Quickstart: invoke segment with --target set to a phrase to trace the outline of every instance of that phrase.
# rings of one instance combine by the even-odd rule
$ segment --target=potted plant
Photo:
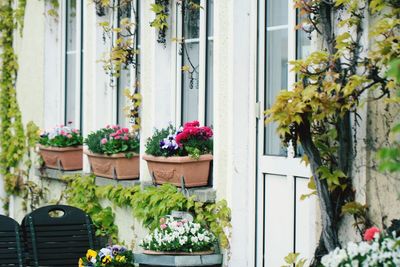
[[[140,246],[144,248],[144,254],[148,254],[157,255],[161,254],[174,255],[201,255],[212,254],[214,253],[213,249],[216,244],[216,238],[212,233],[197,223],[195,223],[185,219],[175,218],[171,216],[168,216],[160,220],[160,226],[157,228],[150,234],[141,241]]]
[[[172,126],[160,130],[156,130],[153,136],[148,139],[146,146],[146,154],[142,158],[147,161],[149,170],[157,184],[171,183],[177,186],[181,186],[181,178],[184,177],[185,187],[195,187],[208,185],[208,180],[210,167],[210,163],[213,159],[212,152],[213,141],[212,140],[213,132],[211,128],[207,127],[200,127],[198,121],[194,121],[185,124],[184,127],[177,130]]]
[[[119,245],[112,245],[102,249],[98,252],[94,250],[90,249],[87,251],[86,256],[79,259],[78,267],[102,267],[106,266],[111,267],[134,267],[133,260],[133,252],[128,250],[124,247]]]
[[[50,130],[42,132],[39,139],[39,153],[43,159],[45,167],[50,168],[68,171],[77,170],[82,170],[82,143],[83,139],[78,129],[75,129],[64,125],[60,125]]]
[[[92,172],[98,176],[115,179],[135,179],[139,178],[139,139],[137,134],[130,132],[128,128],[122,128],[117,125],[113,126],[108,126],[97,131],[89,134],[85,141],[89,150],[84,152],[88,157]]]

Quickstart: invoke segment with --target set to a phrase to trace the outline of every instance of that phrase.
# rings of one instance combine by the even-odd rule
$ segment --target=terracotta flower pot
[[[39,149],[39,153],[43,159],[46,167],[54,169],[59,169],[67,171],[77,170],[81,170],[83,165],[82,156],[82,146],[72,147],[49,147],[41,145],[38,145]]]
[[[170,183],[180,187],[181,185],[181,177],[184,177],[186,187],[192,187],[207,186],[210,168],[210,163],[214,157],[210,154],[201,155],[199,159],[194,159],[188,156],[182,157],[174,156],[176,157],[157,157],[148,155],[144,155],[142,159],[146,160],[150,173],[154,175],[155,183],[159,184]]]
[[[134,155],[130,158],[127,158],[124,153],[120,153],[111,155],[106,155],[102,154],[92,153],[86,150],[85,153],[88,157],[92,172],[97,176],[113,179],[127,180],[139,178],[139,155]]]

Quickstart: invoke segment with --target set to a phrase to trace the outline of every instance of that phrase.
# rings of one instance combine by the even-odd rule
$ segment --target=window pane
[[[182,105],[183,103],[182,112],[182,123],[198,119],[198,113],[199,83],[198,85],[199,77],[198,69],[199,65],[199,42],[194,42],[192,43],[187,43],[185,46],[183,58],[183,66],[187,66],[189,70],[187,71],[183,71],[182,84]]]
[[[183,30],[185,39],[188,39],[199,38],[200,15],[200,9],[198,8],[190,7],[190,4],[191,3],[197,4],[199,5],[200,4],[200,0],[191,0],[193,1],[189,1],[189,3],[186,3],[189,7],[190,8],[184,9],[183,24]]]
[[[288,85],[287,83],[288,63],[288,33],[286,29],[283,30],[267,31],[266,64],[266,86],[265,99],[266,109],[270,108],[275,101],[276,97],[282,89],[286,89]],[[276,124],[268,124],[265,129],[265,143],[264,154],[281,155],[286,155],[286,149],[282,147],[280,139],[276,131]]]
[[[66,50],[65,61],[66,61],[65,70],[65,124],[71,123],[71,127],[79,127],[76,122],[77,119],[75,115],[76,113],[76,109],[80,107],[76,104],[77,85],[76,68],[78,67],[76,59],[77,57],[77,27],[76,8],[77,0],[68,0],[66,4]]]
[[[288,1],[280,0],[268,0],[266,1],[267,5],[267,27],[283,25],[287,25],[288,21]]]
[[[205,124],[209,126],[213,126],[213,92],[214,94],[213,85],[213,38],[214,16],[214,0],[209,0],[207,3],[207,51],[206,60],[207,64],[206,69],[206,80],[207,78],[206,87],[206,115]]]

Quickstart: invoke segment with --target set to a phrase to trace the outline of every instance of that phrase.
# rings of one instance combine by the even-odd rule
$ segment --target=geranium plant
[[[165,218],[161,218],[159,227],[157,228],[141,242],[140,246],[147,250],[166,252],[190,252],[188,253],[197,252],[210,251],[214,247],[216,240],[213,234],[199,224],[183,219],[179,219],[169,216]]]
[[[391,267],[400,266],[400,237],[398,237],[393,233],[389,235],[381,232],[377,227],[371,227],[373,228],[367,229],[364,235],[364,241],[358,243],[350,242],[348,243],[346,248],[343,249],[337,248],[322,258],[322,265],[326,267],[336,267],[359,266],[371,267],[376,266],[384,266]]]
[[[110,126],[109,125],[104,128],[98,130],[89,134],[85,140],[85,144],[87,144],[90,151],[94,153],[111,155],[112,154],[122,153],[126,153],[127,156],[132,155],[132,153],[139,153],[139,138],[137,134],[130,132],[128,128],[122,128],[118,125]]]
[[[87,267],[85,266],[100,267],[106,266],[111,267],[134,267],[133,260],[133,255],[132,251],[128,250],[124,247],[119,245],[110,246],[103,248],[98,252],[94,250],[90,249],[87,251],[86,256],[79,259],[79,267]]]
[[[64,125],[60,125],[50,130],[43,131],[40,136],[39,143],[45,146],[60,147],[64,147],[77,146],[82,145],[83,141],[83,137],[81,135],[79,130]]]
[[[212,153],[213,143],[212,139],[213,133],[212,129],[206,126],[200,127],[199,122],[197,121],[193,121],[185,124],[177,130],[176,128],[171,125],[168,127],[160,130],[156,130],[152,137],[148,139],[146,146],[146,154],[156,156],[163,156],[167,157],[174,156],[188,156],[199,159],[200,155]]]

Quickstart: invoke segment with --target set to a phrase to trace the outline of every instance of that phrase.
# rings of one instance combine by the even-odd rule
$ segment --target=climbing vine
[[[305,18],[298,26],[310,34],[315,33],[323,42],[324,49],[310,54],[307,58],[291,62],[298,79],[292,90],[280,93],[271,109],[267,111],[267,122],[274,121],[278,123],[278,131],[283,140],[291,139],[300,142],[305,153],[304,160],[310,164],[313,176],[310,185],[319,198],[322,222],[322,231],[313,266],[318,266],[320,257],[339,246],[338,229],[343,213],[343,206],[349,211],[364,205],[351,205],[347,203],[354,203],[354,189],[352,185],[352,164],[355,156],[352,137],[351,118],[358,118],[357,108],[364,102],[390,97],[396,87],[394,80],[385,76],[385,71],[390,62],[400,56],[399,16],[400,6],[398,1],[373,0],[369,1],[347,0],[321,1],[313,0],[307,1],[297,0],[295,6]],[[368,11],[372,19],[378,20],[372,27],[370,34],[372,44],[368,52],[362,41],[364,30],[363,23]],[[360,233],[365,229],[360,228]],[[368,98],[363,96],[368,94]]]
[[[20,164],[25,154],[26,149],[24,129],[22,121],[21,114],[17,101],[16,90],[16,82],[18,66],[17,59],[14,49],[14,30],[19,29],[22,34],[23,19],[26,1],[19,1],[16,9],[13,8],[13,1],[9,0],[0,2],[0,15],[2,19],[0,21],[0,59],[1,63],[0,84],[0,142],[1,146],[0,159],[0,174],[4,177],[5,187],[7,194],[19,193],[21,182]]]
[[[130,208],[134,217],[141,221],[147,229],[152,230],[156,228],[159,224],[160,219],[175,210],[180,211],[186,211],[192,213],[196,221],[205,225],[219,238],[220,246],[227,249],[229,248],[230,229],[231,228],[230,217],[230,211],[225,200],[220,201],[216,203],[206,203],[195,201],[194,197],[186,198],[174,185],[165,185],[158,187],[149,187],[142,189],[138,186],[128,187],[108,185],[106,186],[95,186],[95,177],[91,176],[73,175],[62,178],[68,183],[67,188],[64,193],[64,197],[68,204],[81,208],[91,216],[97,229],[96,234],[100,236],[109,236],[113,241],[117,240],[118,229],[114,222],[114,213],[110,207],[104,208],[101,206],[100,201],[106,199],[118,207]]]

